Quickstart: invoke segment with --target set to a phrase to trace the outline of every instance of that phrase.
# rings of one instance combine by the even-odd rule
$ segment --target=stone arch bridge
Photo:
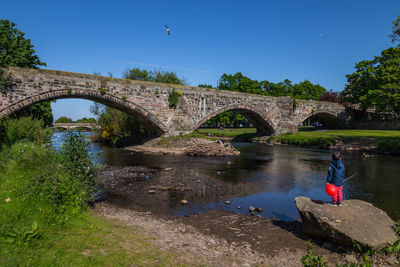
[[[52,123],[51,127],[52,126],[54,128],[59,128],[67,130],[75,129],[79,128],[86,129],[92,131],[98,128],[98,126],[94,124],[90,123]]]
[[[328,125],[344,127],[349,126],[350,116],[343,106],[335,103],[299,100],[294,101],[289,97],[274,97],[205,88],[120,79],[84,74],[42,69],[28,69],[11,67],[4,70],[4,76],[7,81],[7,88],[0,92],[0,118],[9,115],[18,110],[35,103],[57,99],[68,98],[80,98],[87,99],[102,103],[133,115],[155,136],[163,135],[168,136],[190,133],[198,128],[209,119],[225,111],[234,110],[248,118],[258,130],[261,135],[275,135],[297,131],[297,126],[303,121],[312,116],[318,117]],[[168,96],[174,90],[183,92],[176,109],[169,106]]]

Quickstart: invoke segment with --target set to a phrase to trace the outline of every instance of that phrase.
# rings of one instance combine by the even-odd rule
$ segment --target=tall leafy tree
[[[375,58],[371,60],[364,60],[356,64],[354,73],[346,75],[348,83],[345,89],[342,93],[346,100],[350,102],[350,103],[359,104],[363,110],[370,108],[375,108],[379,112],[389,112],[394,114],[400,118],[400,47],[396,48],[392,47],[383,51],[382,51],[380,56],[375,56]]]
[[[207,88],[214,88],[212,85],[208,84],[199,84],[198,87]]]
[[[326,89],[318,84],[312,84],[310,81],[306,80],[304,81],[294,85],[293,87],[292,96],[297,99],[310,100],[318,100],[322,94],[323,95],[326,91]]]
[[[31,43],[30,39],[25,38],[25,33],[24,33],[16,28],[16,24],[8,20],[2,19],[0,22],[0,74],[3,78],[3,73],[2,69],[11,66],[27,68],[37,68],[40,66],[46,66],[45,62],[41,62],[38,56],[35,52],[34,47]],[[27,115],[42,119],[46,125],[51,125],[53,118],[50,102],[45,102],[43,103],[39,103],[28,107],[21,110],[14,115],[19,116]]]
[[[123,78],[127,79],[136,80],[148,81],[164,83],[175,84],[186,84],[186,82],[185,78],[179,78],[175,72],[164,71],[160,70],[154,70],[150,71],[144,70],[137,68],[131,68],[133,69],[128,69],[124,72],[123,77]]]
[[[400,42],[400,16],[399,14],[398,17],[393,22],[392,32],[390,36],[393,43],[394,43],[398,42]],[[400,44],[400,43],[398,45],[399,48]]]
[[[256,80],[253,80],[248,77],[244,76],[241,72],[237,72],[236,74],[232,75],[224,74],[220,77],[217,88],[221,90],[225,90],[236,91],[246,93],[260,94],[261,92],[261,87],[260,83]]]

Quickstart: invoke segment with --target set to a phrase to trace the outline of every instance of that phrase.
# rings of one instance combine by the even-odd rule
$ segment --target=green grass
[[[379,149],[385,152],[400,153],[400,131],[372,130],[315,130],[305,129],[304,131],[300,131],[295,134],[285,134],[274,138],[282,143],[287,144],[309,146],[317,146],[323,148],[327,148],[339,141],[342,141],[346,143],[353,142],[363,143],[373,145],[378,145]]]
[[[182,135],[166,137],[162,136],[160,142],[159,140],[158,145],[162,145],[169,146],[174,142],[180,140],[194,138],[202,138],[207,139],[212,141],[216,141],[216,139],[212,137],[207,136],[202,133],[199,133],[195,131],[191,133],[186,135]]]
[[[223,130],[219,131],[218,129],[213,128],[207,129],[200,129],[196,130],[196,132],[207,135],[217,137],[225,137],[232,138],[233,141],[251,141],[252,139],[257,137],[257,129],[255,128],[226,128]]]
[[[195,131],[204,134],[211,133],[209,134],[213,136],[226,137],[234,137],[239,135],[248,134],[256,134],[257,130],[256,128],[225,128],[224,130],[220,131],[218,129],[212,128],[205,128],[207,129],[202,128]]]
[[[87,174],[80,180],[79,175],[72,170],[76,169],[81,174],[89,171],[89,164],[84,162],[85,155],[79,156],[82,147],[75,144],[67,151],[68,145],[64,145],[63,154],[59,154],[41,145],[30,142],[18,142],[10,147],[4,146],[0,154],[0,266],[149,266],[153,265],[170,266],[184,265],[180,260],[181,256],[167,251],[162,251],[151,245],[151,240],[138,233],[137,229],[118,222],[95,215],[87,208],[87,195],[85,181],[90,178]],[[71,153],[77,157],[84,170],[80,170],[79,165],[70,161],[75,166],[70,166],[63,160]],[[84,139],[72,137],[74,143]],[[73,148],[80,148],[78,152]]]
[[[191,265],[181,260],[180,255],[169,251],[161,251],[151,244],[151,240],[139,234],[136,228],[117,221],[98,216],[89,211],[80,214],[68,228],[57,231],[48,232],[46,236],[37,243],[24,245],[8,244],[0,243],[0,266],[152,266],[156,265],[163,266],[186,266]]]
[[[400,138],[400,131],[377,130],[317,130],[315,131],[299,131],[298,134],[299,136],[314,137],[337,137],[342,139],[351,138],[361,139],[366,138],[384,139],[385,138]]]

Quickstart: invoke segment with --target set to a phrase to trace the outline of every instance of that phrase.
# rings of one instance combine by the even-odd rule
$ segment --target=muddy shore
[[[130,146],[123,149],[134,152],[147,153],[159,154],[168,155],[178,155],[201,156],[236,156],[240,154],[238,150],[227,141],[223,141],[219,140],[213,141],[209,139],[201,138],[196,138],[168,139],[155,138],[141,145]]]
[[[110,167],[103,169],[100,173],[104,180],[104,188],[108,195],[107,201],[96,205],[94,210],[104,216],[120,220],[137,228],[139,232],[148,236],[156,246],[163,250],[172,250],[182,254],[182,257],[207,266],[251,266],[255,265],[292,266],[301,266],[300,259],[306,253],[308,238],[304,233],[300,221],[283,221],[272,218],[265,218],[220,210],[215,210],[184,216],[176,216],[165,214],[166,205],[171,205],[170,201],[165,201],[166,197],[178,208],[182,207],[180,200],[187,199],[191,205],[190,196],[196,192],[196,186],[207,186],[207,179],[191,181],[190,175],[185,181],[171,179],[176,175],[172,169],[157,170],[139,166],[131,167]],[[361,260],[362,255],[343,247],[337,246],[327,241],[312,239],[314,255],[322,255],[333,266],[337,263],[349,263]],[[388,256],[382,255],[375,255],[370,259],[374,266],[399,266],[400,257],[395,255]],[[157,184],[146,183],[146,177],[163,174]],[[223,191],[220,198],[228,197]]]

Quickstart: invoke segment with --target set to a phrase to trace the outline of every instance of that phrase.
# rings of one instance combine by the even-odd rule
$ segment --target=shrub
[[[127,100],[127,98],[124,94],[124,96],[122,96],[122,100],[125,101]]]
[[[55,152],[35,143],[29,142],[18,142],[9,147],[4,147],[0,154],[0,207],[0,247],[5,243],[11,243],[24,246],[29,245],[48,233],[68,226],[86,206],[88,201],[91,197],[91,192],[95,183],[96,166],[92,163],[87,144],[87,140],[79,134],[71,133],[67,137],[61,151]]]
[[[105,95],[107,90],[105,89],[107,88],[101,87],[99,90],[99,92],[103,95]]]
[[[69,221],[85,206],[84,193],[79,181],[70,176],[63,169],[60,163],[60,158],[56,153],[49,150],[40,145],[29,142],[20,142],[8,147],[4,148],[0,155],[1,162],[0,171],[0,182],[2,186],[0,189],[0,198],[2,202],[0,206],[0,242],[23,244],[27,245],[39,238],[50,228],[64,225]]]
[[[176,108],[179,102],[179,99],[180,95],[173,89],[171,93],[170,93],[168,97],[169,105],[171,107],[172,107]]]
[[[43,121],[41,120],[34,119],[30,117],[23,117],[18,119],[6,119],[3,121],[4,133],[5,136],[1,139],[5,139],[4,141],[10,145],[23,140],[34,142],[38,142],[40,144],[49,143],[52,132],[49,128],[43,129]]]
[[[80,133],[74,132],[70,132],[65,135],[63,140],[63,144],[60,151],[62,158],[62,163],[66,171],[74,178],[79,180],[83,190],[87,193],[86,196],[89,197],[93,188],[97,184],[96,178],[97,166],[93,162],[93,157],[90,153],[90,144],[88,140]]]
[[[300,260],[304,267],[326,267],[327,265],[327,263],[325,259],[321,256],[317,256],[313,255],[313,250],[310,241],[308,242],[307,255],[303,256]]]

